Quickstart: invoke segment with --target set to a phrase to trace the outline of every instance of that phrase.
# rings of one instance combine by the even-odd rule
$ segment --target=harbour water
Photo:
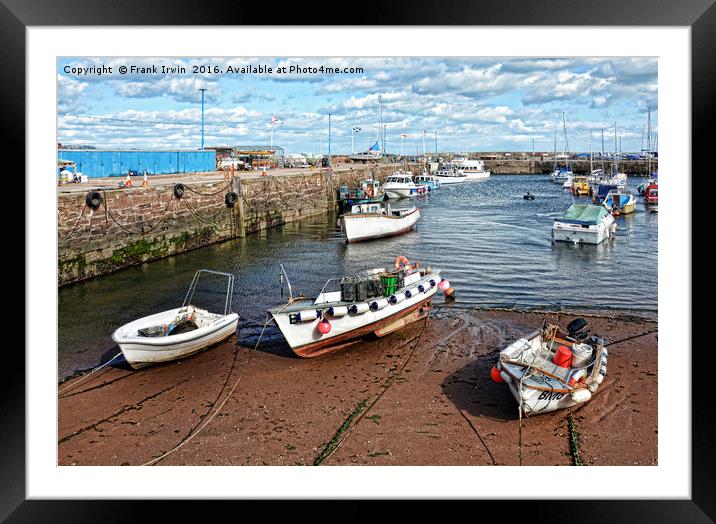
[[[283,264],[290,278],[294,294],[315,295],[327,280],[371,267],[391,265],[398,254],[441,269],[457,292],[457,304],[466,307],[625,310],[644,316],[657,316],[658,214],[646,212],[640,197],[635,214],[615,218],[618,226],[615,236],[596,246],[551,242],[551,224],[573,202],[589,202],[587,198],[576,198],[543,175],[501,175],[482,181],[446,186],[417,200],[422,217],[415,230],[397,237],[346,245],[336,221],[337,215],[313,217],[248,236],[124,270],[60,289],[58,341],[59,379],[94,366],[118,352],[110,337],[116,328],[133,319],[180,305],[195,271],[204,267],[236,274],[233,306],[242,318],[240,326],[255,327],[268,308],[284,303],[279,284],[279,264]],[[193,303],[221,311],[224,303],[225,282],[201,283]],[[527,190],[536,196],[532,202],[521,197]],[[632,192],[644,178],[630,179]]]

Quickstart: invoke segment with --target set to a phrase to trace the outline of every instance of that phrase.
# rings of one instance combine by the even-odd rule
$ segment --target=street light
[[[206,89],[207,88],[199,88],[199,91],[201,91],[202,117],[201,141],[201,148],[203,151],[204,147],[204,97]]]

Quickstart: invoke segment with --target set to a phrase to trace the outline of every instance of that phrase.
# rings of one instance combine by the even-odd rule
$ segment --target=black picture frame
[[[0,47],[5,81],[0,82],[3,103],[2,120],[5,147],[24,159],[25,137],[16,131],[25,125],[25,28],[31,26],[194,25],[243,25],[260,23],[296,25],[378,25],[621,26],[691,26],[692,46],[692,173],[709,174],[707,154],[695,155],[708,150],[715,106],[716,80],[716,7],[713,0],[663,0],[659,2],[614,0],[586,1],[552,0],[537,2],[502,0],[467,2],[424,0],[347,6],[342,15],[335,15],[336,3],[285,4],[267,16],[266,6],[256,2],[171,2],[166,0],[109,2],[86,0],[0,0]],[[186,520],[206,515],[207,502],[188,507],[188,501],[162,502],[139,501],[25,500],[25,356],[6,345],[4,362],[7,370],[0,402],[3,429],[0,433],[0,519],[16,522],[108,522],[136,520],[148,514],[148,506],[161,503],[164,520],[173,516]],[[587,510],[581,501],[509,501],[511,513],[532,520],[552,520],[555,515],[569,515],[582,522],[707,522],[716,519],[716,455],[711,448],[715,440],[708,366],[692,365],[692,407],[691,500],[590,500]],[[238,514],[230,518],[273,517],[284,505],[244,501],[244,517]],[[363,504],[348,502],[348,508],[325,508],[326,514],[336,511],[353,519],[369,520],[377,516]],[[381,510],[381,520],[398,515],[403,521],[411,510],[423,512],[423,502],[414,502],[409,506]],[[505,510],[502,501],[480,501],[481,515],[488,516],[486,509]],[[708,345],[702,348],[692,345],[692,363],[712,349]],[[702,326],[695,303],[683,305],[692,309],[692,326]],[[31,195],[30,174],[25,179],[25,195]],[[212,506],[235,507],[231,502],[211,502]]]

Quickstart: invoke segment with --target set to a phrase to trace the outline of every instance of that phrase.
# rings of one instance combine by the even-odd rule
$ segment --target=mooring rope
[[[109,360],[96,368],[89,373],[83,376],[78,380],[74,382],[66,387],[58,391],[58,396],[67,391],[75,387],[97,371],[103,368],[109,364],[115,359],[123,353],[121,351],[115,355]]]
[[[205,196],[213,196],[225,191],[231,186],[232,180],[230,179],[226,184],[226,185],[217,191],[216,192],[206,193],[201,192],[187,185],[184,186],[185,188],[194,193],[198,195]]]
[[[360,413],[351,427],[346,431],[344,435],[327,455],[322,458],[321,463],[330,457],[348,437],[362,419],[382,397],[392,385],[395,377],[399,376],[408,364],[419,344],[421,338],[428,324],[432,308],[431,309],[426,316],[424,324],[416,338],[416,342],[412,348],[408,357],[397,372],[388,378],[389,383],[383,389],[376,397],[367,408]]]
[[[266,328],[272,319],[270,314],[265,322],[253,350],[249,350],[249,358],[233,386],[219,406],[209,417],[204,424],[199,427],[195,432],[184,439],[172,449],[156,458],[141,465],[146,466],[155,464],[180,448],[190,441],[204,429],[216,416],[221,410],[236,389],[249,366],[255,352],[258,348]],[[277,313],[291,304],[291,300],[277,310]]]
[[[172,203],[174,199],[172,195],[168,201],[160,218],[150,228],[146,230],[142,229],[141,234],[145,234],[150,232],[163,222],[169,209],[169,207]],[[124,231],[129,234],[133,234],[140,233],[131,230],[127,228],[118,221],[118,220],[110,213],[106,197],[103,200],[103,204],[106,213],[112,221],[116,224]]]
[[[188,203],[187,199],[182,198],[181,200],[184,204],[190,211],[195,218],[204,223],[213,223],[214,220],[218,215],[225,207],[224,203],[220,203],[220,204],[216,211],[212,213],[209,217],[202,217],[201,214]]]
[[[78,229],[80,222],[83,217],[85,210],[87,206],[83,202],[80,214],[78,218],[68,234],[65,235],[64,238],[59,238],[58,234],[58,244],[65,242],[71,238]]]

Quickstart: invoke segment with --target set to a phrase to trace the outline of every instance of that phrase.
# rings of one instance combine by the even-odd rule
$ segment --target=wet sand
[[[231,395],[215,417],[197,435],[155,464],[164,465],[312,465],[320,455],[322,465],[570,465],[573,461],[569,440],[568,417],[571,413],[579,438],[580,457],[586,465],[657,465],[657,322],[618,314],[607,317],[586,316],[592,333],[604,336],[610,344],[607,377],[591,401],[578,407],[522,419],[522,446],[520,454],[518,406],[506,385],[492,382],[488,374],[503,346],[541,325],[542,319],[565,326],[576,315],[488,310],[465,311],[448,307],[435,308],[427,322],[421,321],[381,339],[363,341],[336,352],[311,359],[296,358],[274,329],[256,351],[242,333],[239,347],[236,337],[187,359],[134,371],[123,365],[105,367],[59,397],[59,465],[142,465],[173,449],[207,421],[235,386]],[[78,377],[60,384],[59,389],[68,388]],[[331,440],[339,446],[325,450]]]

